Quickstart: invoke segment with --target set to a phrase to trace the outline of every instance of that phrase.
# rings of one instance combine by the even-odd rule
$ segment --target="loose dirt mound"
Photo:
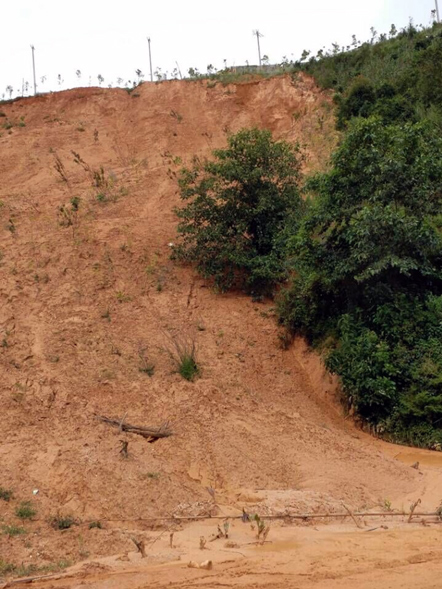
[[[181,164],[225,145],[226,134],[251,125],[270,128],[276,137],[304,143],[310,169],[323,167],[335,142],[330,99],[303,76],[295,83],[288,77],[223,87],[206,81],[145,84],[130,93],[122,90],[79,89],[1,105],[8,123],[0,137],[0,255],[1,469],[0,486],[15,491],[11,502],[0,501],[0,513],[4,525],[18,525],[14,511],[21,501],[31,501],[37,512],[33,522],[24,522],[27,535],[0,536],[0,560],[44,564],[133,550],[130,530],[151,526],[147,519],[178,514],[235,513],[243,507],[263,513],[288,510],[338,509],[342,499],[354,507],[368,507],[413,496],[428,476],[386,455],[381,445],[345,422],[333,397],[334,383],[300,341],[288,351],[280,350],[271,304],[258,304],[239,294],[217,295],[189,269],[175,267],[169,260],[170,244],[175,238],[176,219],[172,210],[179,202],[174,174]],[[168,350],[176,336],[195,338],[202,372],[196,383],[185,382],[176,373]],[[97,421],[96,412],[137,425],[158,426],[169,420],[175,435],[149,445],[142,437],[126,434]],[[83,523],[64,532],[50,528],[48,518],[69,515]],[[88,529],[88,521],[101,520],[106,530]],[[129,441],[127,460],[120,453],[120,440]]]

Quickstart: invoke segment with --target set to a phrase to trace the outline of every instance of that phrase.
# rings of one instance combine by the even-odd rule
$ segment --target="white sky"
[[[31,43],[35,46],[37,81],[40,92],[80,85],[98,85],[97,74],[104,76],[104,85],[115,84],[118,77],[135,80],[135,69],[141,69],[147,80],[149,72],[147,35],[152,39],[153,69],[172,72],[177,60],[183,74],[192,66],[204,71],[209,63],[221,70],[225,58],[229,66],[257,62],[256,38],[251,34],[257,28],[265,35],[261,40],[261,52],[269,56],[271,63],[278,63],[284,55],[291,59],[298,59],[303,49],[317,50],[334,42],[344,45],[350,44],[352,33],[361,41],[369,39],[371,25],[379,32],[388,32],[393,22],[398,29],[407,26],[410,17],[418,24],[429,24],[436,0],[243,0],[224,0],[220,2],[197,0],[43,0],[3,0],[0,12],[0,98],[9,84],[13,86],[15,96],[22,85],[22,79],[32,82]],[[81,81],[77,80],[75,72],[78,68],[82,73]],[[62,86],[57,83],[58,73],[64,79]],[[43,85],[39,82],[42,76],[48,77]]]

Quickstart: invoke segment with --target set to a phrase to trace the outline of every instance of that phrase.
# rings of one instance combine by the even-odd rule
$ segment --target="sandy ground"
[[[434,511],[440,503],[441,455],[392,446],[370,437],[342,415],[335,382],[301,340],[286,350],[280,349],[272,301],[259,304],[238,293],[219,296],[190,269],[175,266],[168,260],[177,225],[173,209],[179,204],[175,175],[180,166],[225,144],[227,132],[254,125],[270,128],[275,136],[302,143],[308,156],[307,169],[323,168],[336,141],[330,97],[302,76],[295,84],[288,77],[223,87],[202,82],[146,83],[130,94],[122,90],[80,89],[0,105],[0,124],[11,122],[0,130],[0,396],[1,404],[0,487],[14,491],[12,500],[0,502],[0,561],[40,571],[60,568],[62,560],[83,567],[80,581],[94,587],[143,587],[174,583],[182,587],[223,585],[321,587],[372,587],[380,575],[385,575],[384,587],[432,587],[438,578],[437,526],[381,530],[365,533],[339,525],[316,529],[274,525],[270,547],[243,546],[254,539],[251,530],[234,526],[241,554],[225,553],[210,543],[215,569],[204,572],[185,568],[188,559],[202,560],[198,550],[200,526],[213,526],[213,522],[192,524],[176,532],[177,549],[168,554],[164,536],[155,545],[161,565],[135,559],[132,537],[167,535],[173,515],[236,515],[244,508],[264,516],[294,512],[341,513],[343,503],[355,510],[409,509],[411,503],[421,497],[421,509]],[[202,375],[193,383],[184,382],[176,372],[169,351],[173,338],[195,339]],[[142,425],[170,423],[174,436],[153,444],[97,422],[96,413]],[[15,513],[22,501],[30,501],[36,514],[22,522]],[[70,516],[76,524],[64,532],[52,527],[53,519]],[[48,582],[47,586],[68,587],[80,584],[79,578]],[[121,439],[129,443],[127,460],[120,455]],[[407,573],[415,577],[412,585],[402,584]],[[155,368],[151,378],[143,369],[151,363]],[[424,554],[425,567],[411,559]],[[89,528],[90,523],[99,521],[103,529]],[[103,179],[94,187],[94,171]],[[25,531],[11,536],[11,526]],[[78,197],[76,213],[70,202]]]
[[[144,560],[134,551],[77,565],[61,575],[55,575],[35,583],[34,587],[43,588],[135,589],[171,587],[245,587],[280,588],[285,587],[305,589],[316,588],[338,588],[349,589],[357,586],[363,589],[439,588],[442,569],[441,524],[429,524],[425,527],[392,522],[388,517],[374,521],[360,530],[343,524],[326,526],[295,527],[278,523],[274,524],[265,544],[259,546],[249,524],[237,523],[231,526],[229,540],[210,541],[204,550],[198,548],[200,536],[210,538],[210,534],[216,532],[216,525],[209,521],[193,524],[174,534],[172,548],[170,544],[168,531],[146,537],[147,556]],[[189,568],[189,563],[201,563],[211,562],[211,570]],[[18,582],[17,587],[27,586]]]

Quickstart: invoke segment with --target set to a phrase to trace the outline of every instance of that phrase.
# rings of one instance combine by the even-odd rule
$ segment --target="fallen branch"
[[[133,518],[99,518],[103,522],[167,522],[171,523],[191,521],[225,520],[225,515],[218,516],[204,515],[183,516],[167,515],[169,516],[156,515],[158,516]],[[348,513],[328,513],[307,513],[303,514],[295,513],[289,514],[285,513],[281,514],[271,514],[265,516],[267,520],[297,520],[306,521],[316,519],[344,519],[350,517]],[[362,517],[366,518],[379,517],[386,519],[397,517],[408,517],[410,512],[401,511],[399,512],[357,512],[353,514],[357,517]],[[413,513],[413,518],[420,517],[434,517],[439,519],[427,523],[442,525],[441,515],[439,511],[434,512],[421,512]],[[229,520],[242,520],[243,515],[229,515]],[[97,520],[81,520],[83,525],[89,524]],[[43,522],[47,520],[34,517],[33,521],[38,522]],[[0,584],[0,589],[4,588]]]
[[[49,575],[44,575],[28,577],[24,577],[8,581],[4,584],[0,585],[0,589],[6,589],[14,585],[23,584],[30,584],[36,581],[45,580],[55,580],[72,577],[69,573],[68,575],[64,574],[47,574]]]
[[[105,416],[95,414],[96,418],[106,424],[116,427],[118,427],[120,432],[122,431],[143,436],[150,444],[161,438],[166,438],[172,436],[173,434],[169,427],[168,422],[157,428],[132,425],[124,422],[125,416],[119,420],[111,419]]]

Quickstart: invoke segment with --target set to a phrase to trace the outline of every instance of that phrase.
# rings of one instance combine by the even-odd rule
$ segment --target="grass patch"
[[[189,381],[193,381],[198,374],[199,373],[199,369],[194,357],[191,354],[187,355],[187,354],[180,358],[178,368],[178,372],[184,379]]]
[[[7,562],[2,559],[0,559],[0,576],[11,574],[16,570],[16,568],[14,564]]]
[[[17,526],[13,525],[6,525],[2,527],[3,534],[4,534],[10,537],[17,537],[15,536],[23,535],[27,533],[26,530],[22,527]]]
[[[39,573],[43,574],[59,572],[71,566],[71,562],[64,559],[58,561],[53,563],[49,563],[45,565],[39,566],[33,563],[27,564],[22,563],[18,566],[9,563],[9,572],[13,574],[18,577],[27,577]],[[0,562],[0,575],[1,573],[1,561]]]
[[[169,335],[170,343],[167,350],[176,367],[176,371],[187,381],[193,381],[199,374],[200,370],[196,359],[197,349],[195,338],[192,336],[186,336],[176,337]]]
[[[101,316],[102,319],[105,319],[110,322],[111,321],[111,317],[110,310],[108,309],[102,313]]]
[[[70,529],[73,525],[77,525],[79,523],[71,516],[62,516],[58,515],[51,518],[50,522],[53,529],[58,530],[65,530]]]
[[[15,512],[17,517],[23,520],[30,519],[31,519],[35,516],[37,512],[29,501],[25,501],[20,503]]]
[[[149,472],[146,474],[147,478],[156,480],[157,479],[159,478],[159,473],[157,472]]]
[[[152,363],[147,363],[144,365],[139,367],[139,371],[146,374],[150,377],[151,377],[154,375],[155,369],[155,365]]]
[[[146,354],[147,350],[147,346],[143,345],[141,341],[138,347],[138,355],[140,360],[139,371],[146,374],[150,377],[154,376],[155,368],[155,364],[151,362],[148,358]]]
[[[0,487],[0,499],[5,500],[3,501],[9,502],[13,496],[13,492],[11,490]],[[2,342],[2,347],[7,347],[7,341],[5,338]],[[4,342],[6,342],[6,345],[4,345]]]

